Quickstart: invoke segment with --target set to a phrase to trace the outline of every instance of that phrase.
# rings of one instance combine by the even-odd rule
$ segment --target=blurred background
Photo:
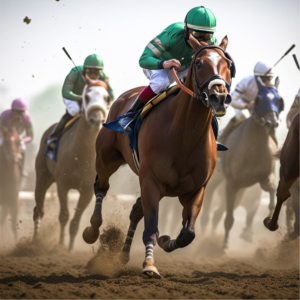
[[[100,54],[104,61],[104,71],[108,75],[116,97],[125,91],[134,87],[147,84],[147,80],[138,64],[139,58],[148,42],[171,23],[183,21],[186,14],[192,7],[203,5],[211,9],[217,18],[217,30],[216,35],[219,41],[227,34],[229,39],[228,51],[236,62],[237,74],[233,82],[233,88],[243,76],[252,74],[254,66],[259,59],[268,58],[275,63],[293,43],[297,47],[274,69],[280,78],[279,91],[285,101],[285,110],[280,117],[282,121],[277,132],[279,143],[283,143],[286,133],[285,116],[292,103],[300,85],[300,76],[292,57],[293,52],[300,57],[299,28],[299,0],[229,1],[196,1],[192,0],[180,1],[136,1],[62,0],[58,1],[52,0],[21,0],[5,1],[1,0],[0,5],[0,34],[1,38],[0,77],[0,111],[9,108],[13,99],[20,97],[25,98],[33,123],[35,137],[33,143],[28,146],[25,169],[31,174],[23,183],[23,189],[33,189],[33,162],[42,133],[52,124],[58,121],[64,111],[64,105],[62,101],[61,90],[65,78],[73,66],[61,49],[66,47],[76,64],[81,65],[87,55],[94,53]],[[227,115],[220,122],[220,128],[224,127],[233,114],[233,109],[229,108]],[[32,20],[28,26],[23,20],[27,16]]]
[[[135,0],[117,1],[87,0],[83,1],[73,0],[18,0],[8,1],[0,0],[0,34],[1,38],[0,75],[0,111],[8,109],[13,99],[21,97],[26,101],[34,128],[34,141],[27,147],[25,169],[30,175],[23,180],[22,190],[32,192],[35,184],[34,162],[42,134],[52,124],[58,121],[64,112],[65,107],[62,101],[61,90],[65,78],[73,66],[61,49],[66,47],[76,64],[81,65],[87,55],[94,53],[100,54],[104,61],[104,71],[109,76],[116,98],[125,91],[137,86],[146,85],[148,81],[139,66],[138,61],[147,43],[171,23],[183,21],[187,12],[193,7],[203,5],[212,10],[217,18],[217,30],[216,35],[219,41],[227,34],[229,40],[228,51],[235,61],[237,70],[236,77],[233,81],[233,88],[244,76],[251,75],[257,61],[266,57],[275,63],[293,43],[296,47],[274,70],[280,78],[279,91],[285,101],[285,110],[280,117],[281,121],[277,134],[280,147],[283,143],[287,132],[285,120],[286,115],[300,87],[300,77],[292,56],[293,52],[300,58],[300,26],[299,22],[300,8],[299,0],[265,0],[239,1],[229,0],[199,1],[189,0],[181,1],[175,0],[171,1],[153,0],[148,2]],[[138,178],[125,166],[112,179],[116,184],[111,194],[130,195],[132,202],[139,193]],[[220,120],[220,128],[224,127],[233,115],[233,109],[229,108],[226,116]],[[32,220],[32,203],[28,209],[28,222]],[[27,16],[32,20],[28,25],[22,20]],[[176,200],[176,209],[180,215],[180,207]],[[91,206],[85,214],[89,218]]]

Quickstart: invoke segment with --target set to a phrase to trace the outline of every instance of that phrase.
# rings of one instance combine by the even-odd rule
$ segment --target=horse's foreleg
[[[82,188],[80,192],[80,196],[77,204],[76,211],[72,220],[71,221],[69,231],[70,231],[70,235],[69,252],[73,249],[75,238],[78,232],[80,220],[83,213],[86,208],[89,204],[92,199],[93,193],[93,191],[90,186],[88,187]]]
[[[48,174],[43,174],[37,173],[36,185],[35,190],[35,199],[36,205],[34,208],[33,218],[34,222],[34,228],[33,243],[37,240],[39,233],[41,219],[43,218],[44,214],[44,202],[47,190],[54,181]]]
[[[154,258],[153,249],[156,244],[159,235],[158,228],[158,219],[159,203],[161,196],[159,185],[151,178],[148,177],[143,179],[141,182],[142,205],[144,218],[144,224],[145,226],[143,234],[143,242],[145,246],[146,252],[145,259],[143,263],[143,274],[147,275],[150,277],[161,278],[160,274],[154,264]]]
[[[275,206],[275,202],[276,186],[274,182],[273,181],[275,180],[268,180],[268,181],[260,183],[261,187],[263,190],[268,192],[270,196],[269,211],[269,216],[271,216],[274,210]],[[274,177],[273,175],[272,177]]]
[[[18,195],[15,195],[16,198],[14,200],[15,203],[10,203],[9,207],[11,219],[11,227],[14,234],[15,241],[17,241],[18,235],[17,231],[18,221]]]
[[[101,182],[97,174],[96,179],[94,185],[94,192],[96,197],[96,201],[94,211],[92,216],[90,220],[91,226],[87,227],[86,228],[83,233],[83,238],[86,243],[91,244],[95,242],[99,237],[100,233],[99,229],[102,224],[102,202],[107,193],[108,189],[109,189],[109,185],[108,181],[107,181],[102,180]]]
[[[223,245],[223,250],[226,250],[228,247],[228,243],[229,233],[233,225],[234,221],[234,216],[233,216],[236,198],[237,198],[238,189],[233,185],[235,184],[227,181],[226,190],[226,215],[224,223],[225,231],[225,235]]]
[[[133,238],[135,233],[135,231],[139,222],[143,217],[143,212],[142,208],[141,197],[140,197],[138,198],[137,198],[136,202],[133,206],[130,215],[130,223],[126,238],[126,240],[121,253],[120,258],[121,262],[125,264],[128,263],[130,257],[129,255]]]
[[[59,244],[62,245],[64,244],[65,227],[69,219],[68,200],[68,189],[65,188],[65,187],[58,185],[57,190],[60,203],[60,210],[59,219],[61,228],[60,231],[60,235]]]
[[[183,218],[182,225],[183,227],[179,235],[175,240],[171,240],[169,236],[161,236],[159,239],[159,246],[167,252],[171,252],[179,248],[183,248],[187,246],[194,240],[195,236],[195,223],[202,206],[205,187],[202,187],[197,193],[185,195],[178,198],[184,207],[183,212]]]

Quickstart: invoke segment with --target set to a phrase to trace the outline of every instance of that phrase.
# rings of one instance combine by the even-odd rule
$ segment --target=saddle
[[[137,117],[135,121],[134,128],[133,132],[125,132],[119,124],[119,119],[123,118],[132,113],[133,112],[126,113],[120,116],[115,120],[109,123],[105,123],[102,125],[106,128],[117,131],[125,133],[129,137],[130,145],[132,149],[132,153],[135,165],[139,172],[139,164],[138,141],[138,136],[142,121],[149,113],[155,107],[169,96],[176,94],[182,89],[177,85],[175,85],[170,87],[166,90],[157,95],[153,98],[147,102],[147,103],[141,110],[133,114],[137,114]],[[213,116],[212,122],[212,126],[216,141],[218,136],[218,124],[217,119]]]
[[[61,137],[63,136],[66,131],[67,131],[79,120],[80,116],[81,115],[78,115],[74,117],[69,121],[66,124],[61,135],[57,138],[57,145],[56,149],[53,150],[48,147],[46,149],[46,154],[49,159],[52,160],[56,161],[57,159],[57,154]]]

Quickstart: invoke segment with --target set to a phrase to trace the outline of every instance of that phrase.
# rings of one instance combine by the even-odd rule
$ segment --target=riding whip
[[[69,54],[65,48],[64,46],[63,48],[62,48],[65,53],[67,56],[71,61],[74,65],[77,70],[77,66],[76,65]],[[86,79],[80,71],[78,70],[80,73],[85,82],[86,82]]]
[[[300,66],[295,53],[294,55],[293,53],[293,57],[295,62],[298,69],[299,70],[300,70]]]
[[[290,52],[295,46],[295,44],[293,44],[285,53],[274,65],[274,66],[267,71],[264,75],[265,76],[280,62],[289,52],[290,54]]]

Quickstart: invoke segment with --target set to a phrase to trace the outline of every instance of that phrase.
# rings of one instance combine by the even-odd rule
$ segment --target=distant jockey
[[[25,144],[31,142],[33,138],[33,132],[32,125],[29,113],[26,110],[26,104],[21,98],[17,98],[12,102],[11,109],[3,111],[0,117],[0,148],[3,142],[2,137],[4,133],[17,132],[20,136],[24,133],[26,134],[22,137],[20,137],[21,144],[22,158],[20,165],[22,171],[23,168],[24,158],[24,152],[26,148]]]
[[[275,74],[272,69],[266,76],[265,73],[267,72],[273,67],[273,63],[268,60],[261,60],[255,65],[254,70],[254,74],[249,76],[244,77],[236,86],[235,90],[231,93],[232,99],[231,105],[235,110],[235,115],[229,122],[220,135],[220,141],[224,142],[235,126],[240,122],[247,118],[243,111],[247,110],[251,113],[254,106],[255,100],[258,93],[258,86],[256,80],[257,76],[261,78],[262,82],[266,85],[271,85],[271,82]]]
[[[21,98],[17,98],[12,102],[11,109],[3,111],[0,117],[0,131],[2,132],[6,131],[7,132],[17,132],[20,136],[25,131],[25,136],[20,140],[25,144],[31,142],[33,138],[33,132],[32,125],[29,113],[26,110],[26,104]]]
[[[178,72],[178,77],[182,79],[187,76],[192,59],[193,51],[189,43],[189,38],[190,34],[199,41],[203,41],[211,45],[217,45],[217,40],[214,36],[216,29],[216,19],[212,11],[202,6],[191,9],[188,13],[184,21],[175,23],[169,26],[152,40],[149,42],[140,58],[139,63],[146,77],[150,80],[150,84],[142,90],[128,111],[129,112],[137,112],[152,98],[159,93],[167,89],[167,87],[175,81],[171,68],[175,67]],[[124,117],[118,122],[124,131],[132,131],[134,117]]]
[[[109,102],[113,102],[114,98],[113,90],[109,84],[109,79],[103,71],[104,64],[102,60],[99,55],[95,54],[90,54],[85,60],[83,66],[78,66],[73,68],[67,76],[64,83],[62,90],[62,95],[64,103],[65,103],[67,112],[63,116],[52,132],[47,142],[50,149],[55,149],[57,145],[57,139],[61,134],[67,122],[80,113],[80,106],[82,98],[82,94],[86,83],[83,78],[87,75],[90,79],[94,80],[99,79],[106,82],[108,87],[108,92],[110,96]]]

